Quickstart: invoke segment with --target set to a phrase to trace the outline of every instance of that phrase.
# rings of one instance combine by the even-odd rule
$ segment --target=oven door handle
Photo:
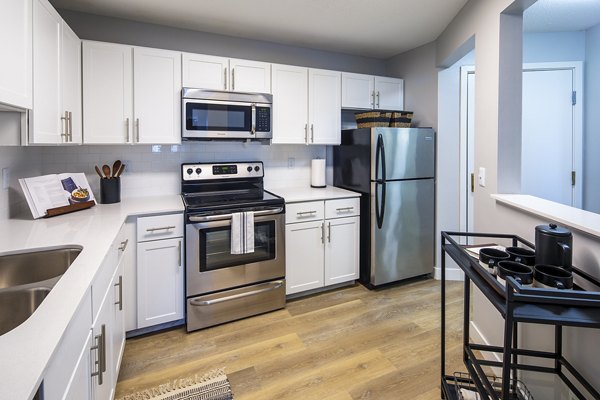
[[[217,221],[228,220],[232,218],[233,214],[220,214],[222,215],[200,216],[190,216],[189,219],[192,222],[206,222]],[[278,208],[269,210],[263,210],[254,212],[254,216],[260,216],[278,214],[284,211],[283,206]]]
[[[201,300],[195,299],[189,301],[192,306],[209,306],[220,303],[239,299],[252,296],[263,293],[271,291],[278,289],[283,285],[283,281],[270,282],[268,287],[251,291],[224,297],[211,300]]]

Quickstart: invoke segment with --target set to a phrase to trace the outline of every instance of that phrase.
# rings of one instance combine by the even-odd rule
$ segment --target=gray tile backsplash
[[[2,185],[2,178],[0,174],[0,221],[7,219],[28,209],[26,202],[19,184],[18,179],[26,177],[37,176],[42,173],[42,148],[36,147],[0,146],[0,170],[8,169],[9,177],[9,187],[5,190]]]

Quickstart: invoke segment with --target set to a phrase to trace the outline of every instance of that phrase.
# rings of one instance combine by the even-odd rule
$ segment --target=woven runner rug
[[[230,400],[234,398],[228,378],[222,369],[217,369],[202,375],[196,375],[192,377],[183,379],[177,379],[155,387],[122,397],[116,400]]]

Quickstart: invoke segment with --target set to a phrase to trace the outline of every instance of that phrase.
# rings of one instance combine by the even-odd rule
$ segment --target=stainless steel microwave
[[[270,140],[272,136],[272,94],[231,92],[188,88],[182,88],[182,140],[211,140],[226,139],[241,140],[245,139],[256,140]]]

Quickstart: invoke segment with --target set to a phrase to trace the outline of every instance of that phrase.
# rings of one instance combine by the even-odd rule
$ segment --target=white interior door
[[[570,69],[526,69],[523,74],[523,96],[521,192],[571,206],[582,206],[576,204],[572,179],[572,172],[577,170],[574,164],[574,127],[572,94],[574,90],[574,71]]]
[[[473,222],[475,173],[474,169],[474,148],[475,134],[474,127],[475,105],[475,70],[473,66],[465,66],[461,67],[460,110],[461,114],[460,119],[460,131],[461,153],[460,157],[461,169],[460,200],[461,207],[460,230],[466,232],[473,232]]]

